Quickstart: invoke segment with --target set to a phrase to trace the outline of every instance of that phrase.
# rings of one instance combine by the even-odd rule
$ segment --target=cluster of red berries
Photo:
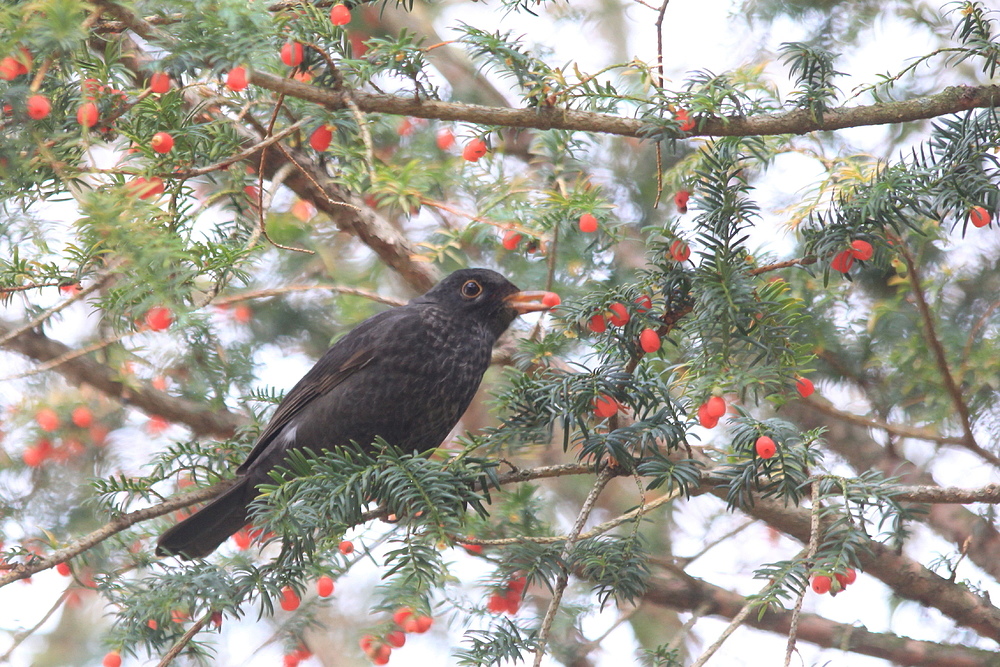
[[[40,408],[35,415],[35,421],[40,430],[48,434],[53,434],[61,429],[65,429],[62,439],[62,444],[57,446],[47,437],[40,438],[35,444],[26,448],[22,454],[22,461],[29,467],[38,467],[50,460],[59,463],[80,455],[86,451],[83,442],[87,439],[96,446],[102,446],[105,442],[108,432],[105,427],[95,422],[93,414],[89,407],[81,405],[74,408],[70,414],[69,424],[65,424],[57,411],[50,407]],[[86,431],[86,435],[81,434],[81,430]]]
[[[855,260],[866,261],[870,259],[873,255],[873,248],[871,244],[864,240],[858,239],[851,242],[850,248],[836,254],[831,261],[831,268],[842,273],[847,273],[852,266]]]
[[[494,591],[489,598],[487,602],[487,608],[491,613],[498,614],[507,613],[513,615],[517,613],[520,607],[523,594],[527,584],[527,580],[523,575],[510,580],[502,587]]]
[[[392,617],[397,629],[387,632],[383,637],[367,634],[360,638],[359,644],[362,649],[375,665],[384,665],[388,662],[392,649],[402,647],[405,643],[406,639],[405,635],[411,633],[423,633],[428,631],[434,622],[430,616],[415,613],[410,607],[400,607],[394,612]]]
[[[835,594],[845,589],[849,585],[855,582],[857,577],[856,571],[852,568],[848,568],[844,573],[835,573],[833,577],[825,575],[814,575],[811,580],[811,587],[814,592],[821,595],[832,591]]]

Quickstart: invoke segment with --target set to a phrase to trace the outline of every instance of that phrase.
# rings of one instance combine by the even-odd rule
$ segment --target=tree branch
[[[912,100],[839,108],[824,112],[822,119],[817,121],[807,109],[745,117],[705,118],[700,120],[698,129],[684,136],[750,136],[805,133],[863,126],[894,124],[927,119],[977,108],[988,108],[1000,102],[1000,85],[950,87],[935,95]],[[515,109],[418,99],[411,95],[399,96],[351,90],[350,98],[362,111],[510,127],[573,130],[645,138],[654,127],[640,120],[600,113],[550,107]],[[248,70],[249,81],[264,89],[320,104],[331,110],[347,108],[346,91],[320,88],[265,72]]]
[[[3,346],[39,362],[46,362],[65,357],[69,359],[53,369],[75,385],[88,384],[109,396],[142,410],[148,414],[158,415],[172,422],[186,424],[195,434],[229,437],[246,422],[245,418],[222,407],[211,408],[153,389],[149,383],[138,381],[126,384],[109,368],[93,360],[84,358],[70,358],[74,350],[36,330],[27,330],[11,338]],[[15,329],[0,321],[0,337],[4,337]]]
[[[802,613],[799,620],[798,638],[825,648],[843,650],[884,659],[896,665],[911,667],[994,667],[998,657],[994,652],[957,645],[917,640],[890,633],[877,633],[858,626],[834,622],[815,614]],[[685,611],[700,609],[704,613],[733,619],[748,603],[745,597],[685,574],[672,577],[657,576],[652,578],[643,599],[650,603]],[[791,611],[768,609],[762,617],[752,614],[744,620],[744,625],[786,636],[791,628]],[[761,656],[759,662],[768,662]]]

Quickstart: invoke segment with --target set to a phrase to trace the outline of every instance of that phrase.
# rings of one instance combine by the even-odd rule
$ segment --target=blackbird
[[[285,462],[288,451],[305,448],[318,452],[354,442],[368,446],[378,437],[405,451],[425,451],[439,446],[467,409],[489,365],[493,345],[519,314],[549,309],[539,301],[546,292],[523,292],[494,270],[466,269],[453,272],[428,292],[405,305],[378,314],[360,323],[331,347],[282,400],[245,462],[237,470],[236,484],[199,511],[170,528],[159,539],[156,551],[158,555],[177,555],[189,559],[207,556],[231,535],[249,523],[249,505],[258,494],[258,485],[270,482],[269,471]]]

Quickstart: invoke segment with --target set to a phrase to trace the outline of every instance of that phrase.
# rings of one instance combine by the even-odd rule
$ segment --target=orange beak
[[[550,310],[552,306],[547,305],[541,301],[550,293],[544,291],[519,291],[504,298],[504,301],[520,315],[527,313]]]

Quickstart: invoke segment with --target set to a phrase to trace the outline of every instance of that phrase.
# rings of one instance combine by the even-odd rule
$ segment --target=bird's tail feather
[[[248,492],[254,489],[249,477],[244,477],[228,490],[197,512],[178,523],[162,534],[157,543],[156,553],[161,556],[176,555],[189,559],[205,557],[211,553],[229,537],[248,523],[248,504],[252,497],[248,497]]]

